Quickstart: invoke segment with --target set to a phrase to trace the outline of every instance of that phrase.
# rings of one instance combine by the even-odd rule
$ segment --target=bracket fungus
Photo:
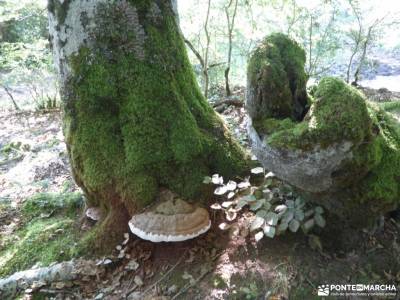
[[[196,237],[208,231],[211,225],[210,217],[207,210],[203,208],[197,207],[178,198],[179,199],[173,199],[160,203],[154,210],[135,215],[132,218],[129,222],[130,230],[136,235],[143,239],[155,242],[175,242],[188,240]]]

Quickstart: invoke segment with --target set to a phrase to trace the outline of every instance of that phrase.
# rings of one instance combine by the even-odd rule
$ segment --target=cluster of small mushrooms
[[[134,215],[128,224],[132,233],[145,240],[156,242],[177,242],[192,239],[208,231],[211,226],[211,221],[207,210],[189,203],[181,199],[171,191],[165,189],[160,192],[159,200],[159,204],[154,207],[139,214]],[[94,207],[86,209],[86,216],[96,221],[100,219],[100,212]]]

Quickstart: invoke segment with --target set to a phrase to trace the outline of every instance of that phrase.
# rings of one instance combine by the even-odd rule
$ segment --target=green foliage
[[[14,43],[10,43],[6,42],[0,43],[0,69],[4,72],[9,72],[16,68],[36,69],[43,68],[47,68],[51,62],[49,52],[45,47],[42,40],[37,41],[37,42],[29,44],[25,44],[20,42]]]
[[[81,192],[74,192],[72,193],[66,192],[62,193],[40,193],[36,194],[32,197],[26,200],[23,205],[22,210],[24,216],[30,219],[37,217],[43,214],[51,214],[61,212],[66,216],[74,216],[79,208],[83,207],[83,198]]]
[[[77,215],[83,203],[82,195],[78,192],[74,193],[65,193],[58,194],[38,194],[26,200],[22,208],[23,220],[23,225],[11,236],[5,242],[4,247],[0,252],[0,278],[9,275],[17,271],[26,269],[31,267],[36,263],[43,265],[48,265],[53,262],[67,260],[77,255],[75,244],[78,240],[77,232],[74,224]]]
[[[396,101],[396,100],[394,101],[379,103],[379,106],[384,110],[390,112],[400,112],[400,101]]]
[[[216,174],[211,177],[206,177],[203,182],[207,184],[212,183],[218,186],[213,193],[223,199],[223,203],[215,203],[210,207],[215,210],[223,210],[226,220],[229,224],[224,222],[219,225],[220,229],[225,230],[231,227],[238,217],[238,214],[244,210],[249,211],[244,217],[247,221],[249,232],[255,232],[255,240],[258,241],[265,237],[273,238],[279,235],[283,234],[287,231],[296,232],[301,228],[305,234],[310,232],[314,226],[325,227],[326,223],[323,208],[319,206],[314,206],[310,203],[305,201],[301,196],[295,194],[290,186],[284,185],[278,181],[273,179],[275,177],[270,174],[264,175],[264,168],[258,167],[251,170],[253,175],[252,182],[258,181],[262,177],[261,183],[258,184],[250,183],[250,178],[238,183],[232,180],[228,181],[225,185],[223,178]]]
[[[5,8],[0,8],[1,36],[1,42],[18,43],[16,42],[28,43],[32,43],[40,39],[46,39],[48,32],[47,27],[48,23],[46,11],[36,1],[29,1],[23,6],[12,4]]]

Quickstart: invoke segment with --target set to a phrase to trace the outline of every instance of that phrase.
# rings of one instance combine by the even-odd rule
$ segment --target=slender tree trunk
[[[355,38],[355,43],[353,51],[350,57],[349,62],[347,67],[346,78],[346,82],[350,84],[350,75],[351,69],[355,55],[358,53],[361,42],[362,37],[363,25],[362,27],[361,17],[356,7],[353,2],[354,1],[349,0],[349,3],[355,16],[357,20],[358,26],[358,30],[357,35]]]
[[[224,73],[225,81],[226,96],[230,96],[231,94],[230,86],[229,81],[229,74],[231,65],[232,51],[232,38],[235,21],[236,14],[237,12],[238,0],[234,0],[234,10],[231,18],[229,12],[229,8],[231,7],[233,0],[230,0],[230,1],[227,7],[225,7],[225,11],[227,20],[228,30],[228,51],[227,66]]]
[[[361,72],[361,69],[365,60],[367,52],[368,45],[370,41],[373,28],[373,26],[371,26],[368,28],[368,32],[366,37],[365,38],[362,48],[362,52],[358,65],[354,74],[354,79],[352,83],[352,85],[358,86],[359,77]]]
[[[310,17],[309,34],[309,52],[308,50],[309,58],[309,65],[307,73],[307,76],[310,77],[312,72],[312,43],[313,25],[313,17],[311,13]]]
[[[86,194],[88,206],[96,206],[102,209],[103,217],[93,235],[97,246],[109,249],[127,228],[128,219],[138,210],[155,201],[160,187],[165,187],[189,199],[196,200],[201,196],[203,176],[216,172],[229,177],[243,170],[247,162],[240,147],[231,137],[221,120],[207,103],[198,87],[191,68],[177,22],[176,8],[171,1],[112,1],[100,0],[80,1],[50,0],[49,5],[49,28],[53,46],[55,63],[59,71],[64,114],[63,128],[74,179]]]
[[[204,66],[203,70],[204,78],[204,95],[206,99],[208,98],[209,78],[208,69],[209,51],[210,39],[210,35],[208,29],[209,16],[210,14],[211,0],[208,0],[208,4],[207,9],[206,18],[204,26],[204,30],[206,38],[206,45],[204,59]]]

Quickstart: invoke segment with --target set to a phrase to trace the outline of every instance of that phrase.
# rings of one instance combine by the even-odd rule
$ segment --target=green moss
[[[400,194],[400,126],[398,122],[377,105],[367,102],[357,90],[338,79],[332,78],[323,78],[315,92],[315,98],[309,112],[303,121],[297,124],[288,119],[281,120],[275,119],[265,119],[259,126],[262,134],[268,134],[267,142],[275,147],[283,149],[292,149],[309,150],[317,146],[324,148],[338,142],[348,141],[352,143],[352,157],[342,163],[339,169],[332,174],[335,190],[332,197],[336,198],[343,203],[344,209],[337,213],[342,215],[347,214],[352,220],[353,224],[358,223],[364,226],[372,224],[376,217],[399,206]]]
[[[348,85],[341,80],[336,78],[328,77],[322,79],[315,94],[315,99],[306,118],[291,129],[278,130],[271,135],[268,139],[268,143],[279,148],[304,149],[310,149],[318,144],[323,148],[346,139],[356,145],[360,144],[370,135],[372,123],[367,108],[365,100],[361,94],[354,88]]]
[[[280,33],[275,33],[265,38],[252,54],[248,64],[248,78],[251,89],[255,89],[252,102],[249,106],[252,119],[256,122],[268,118],[277,118],[279,119],[290,118],[294,120],[300,120],[303,116],[305,112],[308,100],[306,88],[307,77],[304,70],[304,66],[306,58],[304,50],[294,41],[285,35]]]
[[[124,26],[123,16],[119,28],[98,25],[101,31],[93,32],[98,43],[94,49],[81,48],[78,55],[72,57],[72,67],[75,75],[69,86],[70,92],[69,99],[65,99],[64,131],[67,141],[74,173],[79,185],[87,192],[90,203],[103,205],[107,208],[112,200],[117,198],[121,199],[130,207],[142,207],[154,200],[160,186],[165,186],[187,198],[201,198],[202,178],[206,175],[216,172],[232,176],[244,170],[247,163],[240,147],[229,135],[222,122],[202,96],[196,82],[187,57],[185,47],[176,25],[175,16],[160,3],[161,11],[168,11],[155,23],[148,18],[141,21],[146,37],[142,49],[140,40],[126,44],[135,34],[129,26]],[[100,15],[99,22],[118,24],[118,18],[111,16]],[[120,12],[113,7],[105,11],[117,11],[118,17]],[[146,5],[141,5],[143,12],[148,9]]]
[[[254,124],[255,128],[256,127],[259,134],[265,134],[269,135],[282,130],[288,130],[293,129],[296,125],[296,123],[292,121],[292,120],[288,118],[281,120],[273,118],[267,118],[267,119],[259,121],[259,122]]]
[[[81,192],[75,192],[71,193],[65,192],[67,193],[42,193],[36,194],[30,198],[25,201],[23,205],[22,210],[24,217],[31,219],[39,216],[45,214],[53,213],[56,211],[62,211],[67,216],[71,216],[75,215],[77,210],[82,207],[83,203],[83,198]]]
[[[27,199],[22,208],[23,224],[13,235],[2,241],[3,247],[0,252],[0,277],[7,276],[17,271],[20,271],[31,267],[36,263],[46,266],[53,262],[67,260],[77,255],[74,244],[80,240],[75,227],[75,219],[79,213],[82,202],[82,196],[78,193],[65,193],[63,194],[39,194]]]
[[[398,122],[392,118],[382,110],[374,108],[371,108],[371,114],[373,118],[374,125],[379,131],[379,135],[375,141],[376,146],[376,150],[380,155],[381,158],[378,164],[372,167],[366,178],[360,183],[360,189],[364,191],[365,195],[361,199],[362,202],[375,201],[378,205],[399,204],[400,200],[400,126]]]
[[[384,110],[390,112],[394,111],[395,112],[400,112],[400,101],[396,100],[393,101],[380,103],[379,102],[379,106]]]

